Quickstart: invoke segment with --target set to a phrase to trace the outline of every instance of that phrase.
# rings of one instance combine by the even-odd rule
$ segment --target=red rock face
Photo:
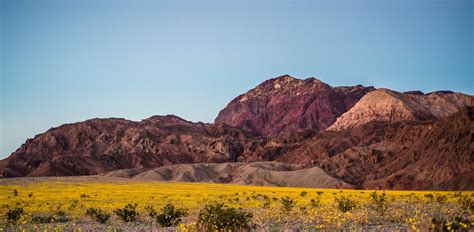
[[[282,133],[304,129],[323,130],[329,127],[335,122],[337,118],[349,109],[365,94],[373,89],[373,87],[353,86],[355,87],[340,87],[334,88],[314,78],[303,80],[296,79],[290,76],[286,75],[263,82],[255,88],[240,96],[231,101],[226,108],[221,111],[215,120],[215,123],[223,123],[237,127],[266,136],[276,136]]]
[[[307,132],[285,134],[273,139],[252,153],[243,153],[238,160],[245,160],[256,161],[269,160],[309,167],[317,166],[322,168],[327,173],[359,188],[368,189],[407,189],[470,190],[474,190],[474,158],[473,154],[474,142],[474,107],[468,107],[451,116],[432,122],[407,121],[391,122],[371,122],[360,126],[337,132],[325,131],[312,134]]]
[[[253,135],[242,130],[223,125],[217,125],[189,122],[175,116],[155,116],[140,122],[135,122],[122,119],[94,119],[79,123],[65,125],[52,129],[29,140],[24,144],[6,160],[0,161],[0,174],[4,177],[39,176],[88,175],[125,168],[156,167],[169,164],[185,163],[220,162],[234,162],[240,154],[244,152],[249,140]]]

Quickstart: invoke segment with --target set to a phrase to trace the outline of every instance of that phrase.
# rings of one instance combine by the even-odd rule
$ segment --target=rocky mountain
[[[446,92],[436,92],[427,94],[417,93],[401,93],[386,89],[378,89],[365,95],[356,103],[354,107],[337,119],[335,123],[328,130],[338,130],[350,128],[368,123],[374,121],[381,121],[390,122],[406,120],[421,121],[433,120],[447,117],[455,113],[468,106],[474,106],[474,97],[460,93]]]
[[[303,129],[324,130],[333,124],[337,118],[354,106],[354,105],[363,95],[375,89],[372,87],[354,86],[346,87],[338,87],[334,88],[314,78],[310,78],[303,80],[296,79],[288,75],[284,75],[264,82],[253,89],[231,101],[217,116],[214,123],[223,123],[237,127],[265,136],[276,136],[282,133]]]
[[[0,161],[0,175],[4,177],[86,175],[104,173],[113,177],[140,178],[173,181],[207,181],[267,185],[283,182],[290,186],[325,187],[348,187],[374,189],[413,189],[474,190],[474,97],[465,94],[443,91],[426,94],[416,91],[402,93],[386,89],[358,86],[332,87],[314,78],[300,80],[286,75],[263,82],[253,89],[231,101],[226,108],[221,111],[213,124],[190,122],[176,116],[155,116],[138,122],[121,119],[94,119],[53,128],[29,140],[5,160]]]
[[[289,134],[273,139],[273,150],[284,152],[274,152],[269,156],[261,152],[243,154],[238,160],[256,161],[269,160],[299,165],[303,167],[319,166],[328,174],[360,188],[369,189],[439,189],[474,190],[474,107],[467,107],[448,117],[440,120],[427,122],[413,121],[382,122],[376,121],[345,130],[337,131],[324,131],[308,136],[307,132]]]
[[[225,125],[217,125],[189,122],[176,116],[155,116],[139,122],[122,119],[94,119],[83,122],[65,125],[51,129],[46,132],[28,140],[6,160],[0,161],[0,174],[5,177],[36,176],[89,175],[118,169],[143,167],[148,168],[180,163],[232,162],[254,142],[249,139],[255,137],[251,133]]]

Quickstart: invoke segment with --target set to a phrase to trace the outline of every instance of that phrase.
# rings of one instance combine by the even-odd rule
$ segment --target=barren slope
[[[401,93],[386,89],[378,89],[363,96],[355,106],[341,116],[336,121],[328,130],[340,130],[350,128],[368,123],[374,121],[380,121],[391,122],[407,120],[422,121],[437,119],[446,117],[455,113],[467,106],[474,106],[474,97],[460,93],[442,92],[438,92],[427,94],[413,94]]]
[[[223,163],[217,164],[213,163],[205,164],[184,164],[165,166],[151,170],[137,169],[120,170],[102,174],[102,176],[109,177],[130,178],[138,180],[151,180],[162,181],[185,182],[203,182],[228,183],[250,185],[278,186],[299,187],[336,188],[353,188],[353,186],[326,174],[322,169],[315,167],[304,169],[294,165],[274,162],[259,162],[255,163]]]

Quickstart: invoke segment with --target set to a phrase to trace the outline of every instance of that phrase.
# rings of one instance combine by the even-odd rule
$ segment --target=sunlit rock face
[[[354,86],[340,87],[334,88],[326,84],[315,78],[310,78],[303,80],[297,79],[288,75],[284,75],[264,82],[253,89],[231,101],[226,108],[221,111],[215,120],[215,123],[223,123],[241,128],[266,136],[276,136],[282,133],[287,132],[304,129],[323,130],[332,125],[340,115],[347,111],[364,95],[368,92],[373,90],[373,87]]]

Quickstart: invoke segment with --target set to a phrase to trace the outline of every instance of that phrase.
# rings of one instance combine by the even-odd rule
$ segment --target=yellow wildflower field
[[[174,231],[199,230],[199,215],[205,205],[222,204],[229,208],[234,208],[251,214],[250,225],[247,229],[258,231],[298,230],[303,231],[330,230],[407,230],[411,231],[435,229],[458,231],[467,231],[473,228],[473,200],[474,192],[398,191],[353,190],[252,186],[206,183],[186,183],[138,181],[119,179],[105,179],[98,177],[56,177],[52,178],[27,178],[0,180],[0,208],[2,213],[0,221],[2,231],[10,231],[65,230],[69,231],[90,230],[153,230],[158,231],[165,230]],[[150,216],[150,206],[157,211],[169,204],[187,212],[175,225],[166,229]],[[133,223],[125,223],[120,220],[116,211],[129,203],[136,204],[137,218]],[[86,212],[90,208],[99,209],[111,217],[103,224],[94,221]],[[10,220],[13,214],[20,211],[18,221]],[[49,214],[51,221],[38,220]],[[53,220],[60,217],[67,220]],[[223,229],[232,230],[231,226]]]

